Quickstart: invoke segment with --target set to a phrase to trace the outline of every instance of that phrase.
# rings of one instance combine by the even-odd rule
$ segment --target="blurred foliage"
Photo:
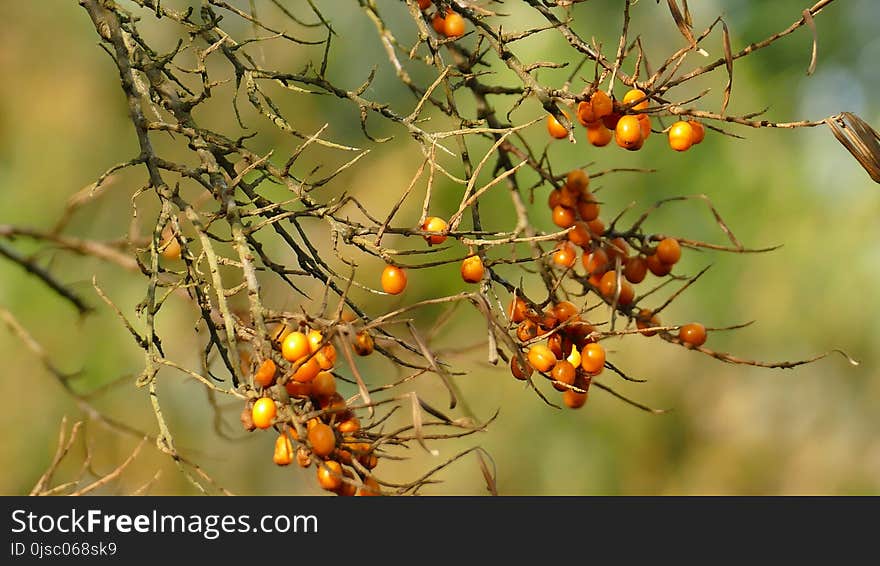
[[[487,433],[452,443],[433,443],[446,456],[479,442],[493,456],[501,494],[880,494],[880,222],[880,191],[825,128],[790,131],[729,128],[745,140],[709,133],[704,144],[684,154],[673,154],[657,136],[639,153],[554,142],[548,150],[556,172],[587,164],[590,171],[622,166],[656,168],[654,175],[616,174],[600,179],[605,210],[618,210],[636,200],[636,211],[664,196],[706,193],[744,244],[755,247],[782,243],[780,250],[764,255],[685,253],[685,272],[713,264],[707,275],[668,310],[663,321],[721,326],[756,320],[748,329],[710,335],[711,347],[755,359],[792,360],[840,347],[862,363],[854,368],[837,356],[789,371],[732,366],[663,343],[634,337],[608,343],[616,362],[631,375],[648,378],[648,384],[614,382],[619,391],[670,413],[660,416],[645,414],[597,390],[581,411],[552,410],[503,370],[487,366],[482,346],[456,362],[472,371],[457,380],[471,408],[484,419],[500,408],[500,416]],[[70,196],[111,165],[138,152],[113,63],[99,47],[91,22],[74,1],[10,2],[0,23],[0,70],[0,223],[50,228]],[[142,353],[91,288],[92,275],[129,316],[144,295],[145,279],[95,260],[58,253],[41,256],[44,264],[98,308],[84,319],[15,265],[0,260],[0,300],[48,350],[59,367],[78,374],[71,384],[81,392],[113,384],[94,406],[142,431],[156,433],[148,396],[132,384],[143,363]],[[817,18],[820,63],[814,76],[806,77],[811,38],[807,29],[736,63],[731,113],[767,107],[772,120],[818,119],[847,109],[880,126],[877,22],[880,8],[873,0],[836,2]],[[201,386],[162,372],[158,389],[179,448],[235,494],[319,493],[309,471],[275,468],[270,459],[274,435],[242,432],[236,423],[240,407],[220,399],[229,440],[216,432],[210,401]],[[50,461],[61,417],[82,418],[80,410],[6,327],[0,333],[0,355],[6,360],[0,395],[11,400],[2,418],[0,494],[27,493]],[[342,39],[333,44],[331,74],[350,87],[360,84],[375,63],[379,74],[368,96],[407,109],[413,100],[396,81],[372,28],[354,2],[333,1],[332,22]],[[395,141],[378,147],[335,189],[369,196],[374,210],[387,209],[411,177],[414,151],[401,131],[371,118],[372,135],[396,135]],[[736,49],[790,25],[808,2],[715,0],[691,3],[698,30],[723,13]],[[78,215],[70,232],[88,238],[118,238],[127,234],[130,195],[147,181],[142,168],[117,175],[106,194]],[[356,110],[324,97],[283,97],[286,111],[304,132],[329,122],[334,140],[362,145]],[[164,455],[150,448],[106,493],[129,493],[162,471],[148,493],[187,494],[193,490]],[[720,242],[723,237],[702,204],[693,201],[665,209],[651,218],[649,230]],[[664,5],[644,0],[634,7],[633,29],[641,31],[651,59],[658,60],[683,42]],[[86,428],[95,472],[104,474],[128,456],[137,442],[91,422]],[[620,2],[592,0],[574,10],[579,31],[616,46]],[[198,352],[193,349],[193,313],[184,303],[161,322],[170,357],[198,368]],[[462,285],[453,265],[419,276],[404,298],[374,298],[373,315],[419,297],[455,292]],[[482,494],[486,491],[476,461],[468,458],[450,467],[426,493]],[[483,339],[477,315],[463,308],[438,336],[438,347],[463,348]],[[551,33],[517,47],[523,59],[566,61],[572,53]],[[388,480],[414,477],[437,462],[425,453],[414,453],[408,462],[387,462],[378,470]],[[229,108],[231,88],[219,88],[205,122],[218,130],[235,127]],[[511,216],[504,199],[488,197],[484,221],[507,227]],[[371,361],[362,370],[374,384],[393,379],[396,374],[383,360]],[[260,126],[262,150],[290,143],[251,115],[248,122]],[[406,16],[396,0],[377,1],[393,26],[406,26]],[[725,79],[721,70],[693,88],[713,88],[707,104],[717,104]],[[527,11],[507,0],[511,29],[534,25]],[[542,115],[531,102],[512,115],[519,123]],[[526,133],[535,148],[548,143],[540,123]],[[145,17],[144,33],[160,40],[167,30]],[[267,291],[289,307],[301,299],[271,286]],[[459,196],[450,190],[437,212],[451,213]],[[539,76],[544,82],[565,81],[568,69]],[[713,58],[721,54],[720,34],[705,45]],[[425,310],[417,321],[426,328],[440,312]],[[418,218],[418,204],[407,204],[400,218]],[[373,277],[382,266],[369,263],[360,275]],[[543,208],[546,193],[536,190],[535,209]],[[23,239],[13,243],[25,252],[35,249]],[[290,60],[289,68],[299,70],[304,60]],[[82,457],[64,468],[74,474]]]

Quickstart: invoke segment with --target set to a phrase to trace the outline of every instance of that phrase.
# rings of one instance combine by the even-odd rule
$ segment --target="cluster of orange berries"
[[[407,286],[407,276],[405,271],[402,267],[387,264],[382,273],[380,280],[383,291],[389,294],[401,294]],[[479,283],[483,279],[485,272],[484,265],[480,256],[475,253],[465,258],[460,265],[461,278],[467,283]],[[447,237],[444,233],[448,227],[448,223],[440,217],[430,216],[424,221],[421,227],[421,231],[435,233],[424,236],[429,245],[439,245],[446,241]]]
[[[445,16],[441,14],[439,7],[434,14],[431,21],[433,29],[439,34],[448,38],[455,38],[464,35],[465,31],[465,19],[459,14],[450,9],[446,12]],[[418,0],[419,7],[423,12],[433,5],[432,0]]]
[[[613,137],[619,147],[633,151],[641,149],[651,133],[651,118],[643,112],[649,106],[648,98],[644,92],[638,89],[631,89],[625,94],[622,103],[616,103],[605,91],[597,90],[591,95],[590,99],[579,103],[576,114],[578,122],[587,129],[587,139],[593,146],[600,147],[608,145]],[[668,142],[671,148],[677,151],[684,151],[704,140],[705,130],[702,124],[695,120],[675,122],[668,130]],[[548,115],[547,128],[551,138],[562,139],[568,137],[568,130],[552,115]]]
[[[318,483],[323,489],[341,495],[382,495],[377,480],[369,473],[378,463],[378,458],[370,443],[359,440],[356,436],[361,429],[359,420],[337,391],[335,378],[332,372],[337,356],[335,347],[324,339],[323,335],[319,330],[293,331],[284,324],[273,336],[273,345],[280,350],[281,357],[292,365],[285,381],[279,379],[278,365],[270,358],[264,360],[253,374],[253,382],[264,394],[244,409],[241,421],[247,430],[275,428],[279,433],[275,443],[273,462],[280,466],[287,466],[295,460],[300,467],[309,468],[316,459]],[[308,401],[313,409],[323,411],[321,416],[307,420],[305,439],[301,437],[288,412],[279,415],[279,409],[286,411],[288,398],[291,403]],[[359,332],[351,346],[358,355],[367,355],[373,352],[373,340],[367,332]],[[266,393],[269,388],[282,383],[284,392],[289,396],[281,402]]]

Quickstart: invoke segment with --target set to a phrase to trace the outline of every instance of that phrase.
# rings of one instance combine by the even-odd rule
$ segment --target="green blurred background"
[[[493,456],[501,494],[875,494],[880,492],[880,222],[880,191],[825,127],[793,131],[730,128],[741,140],[709,132],[703,145],[675,155],[656,133],[639,153],[589,147],[580,128],[578,145],[555,141],[547,150],[557,173],[584,164],[591,173],[612,167],[653,167],[655,175],[615,174],[595,180],[608,212],[638,201],[634,214],[661,197],[703,193],[709,196],[742,243],[748,246],[784,245],[771,254],[743,255],[686,252],[682,270],[691,273],[711,262],[714,268],[667,311],[663,321],[721,326],[757,320],[745,330],[710,335],[709,347],[751,359],[792,360],[840,347],[862,363],[854,368],[839,356],[789,371],[728,365],[662,342],[633,337],[608,342],[611,359],[631,375],[649,379],[642,385],[603,375],[617,390],[652,406],[673,409],[663,416],[648,415],[596,390],[580,411],[551,409],[502,369],[488,367],[482,347],[453,361],[471,373],[456,380],[475,415],[484,419],[500,408],[498,420],[485,433],[459,441],[432,444],[445,458],[478,443]],[[8,3],[0,25],[0,71],[0,223],[49,229],[69,198],[112,164],[134,157],[138,150],[112,61],[99,47],[90,19],[73,0]],[[78,373],[71,386],[83,393],[114,384],[93,401],[95,408],[140,430],[156,433],[148,396],[133,385],[144,357],[91,287],[92,275],[129,317],[145,293],[145,278],[93,259],[44,250],[38,258],[98,309],[84,319],[17,266],[0,260],[0,302],[42,343],[60,369]],[[807,28],[736,64],[730,113],[745,113],[769,106],[768,120],[819,119],[846,109],[880,127],[877,19],[880,9],[874,0],[835,2],[817,17],[819,56],[816,75],[806,77],[811,38]],[[236,423],[240,405],[219,399],[222,435],[204,388],[174,373],[161,372],[158,391],[178,448],[230,491],[243,494],[320,493],[311,473],[271,465],[272,434],[243,434]],[[0,392],[9,402],[2,415],[0,494],[27,493],[50,462],[62,416],[78,421],[84,413],[4,325],[0,331],[0,355],[6,361]],[[377,79],[364,96],[408,113],[414,99],[395,79],[373,28],[353,2],[319,1],[339,34],[330,59],[331,78],[352,89],[378,64]],[[372,135],[395,135],[395,141],[378,146],[331,190],[360,195],[382,217],[412,176],[419,156],[404,131],[370,117]],[[717,0],[691,3],[698,30],[722,13],[729,26],[734,50],[788,26],[809,3]],[[104,195],[77,214],[68,233],[85,238],[114,239],[127,234],[130,196],[147,181],[143,169],[116,175]],[[359,131],[356,110],[329,97],[309,97],[270,91],[299,129],[311,132],[327,122],[329,139],[368,147]],[[101,492],[129,494],[159,473],[147,493],[182,494],[194,491],[168,458],[149,446],[122,477]],[[652,65],[683,44],[665,6],[644,0],[634,7],[632,29],[642,34]],[[647,230],[724,243],[705,206],[691,201],[662,210],[649,220]],[[195,312],[180,300],[162,311],[159,324],[171,358],[198,369]],[[372,315],[420,298],[462,290],[455,265],[411,275],[412,286],[402,298],[375,298],[368,309]],[[105,474],[129,455],[137,441],[92,422],[85,427],[92,473]],[[594,0],[575,9],[575,26],[581,34],[614,47],[620,20],[618,2]],[[452,464],[425,494],[481,494],[487,492],[475,458]],[[484,339],[478,317],[464,308],[436,336],[436,347],[460,348]],[[520,59],[577,63],[574,54],[552,33],[516,46]],[[196,118],[229,135],[241,135],[230,110],[231,86],[225,86]],[[294,144],[241,103],[247,123],[261,132],[252,145],[261,154],[276,146],[279,162]],[[382,463],[379,476],[394,481],[415,477],[441,461],[414,448],[408,461]],[[295,72],[316,52],[268,42],[250,52]],[[482,214],[488,227],[507,230],[514,224],[505,194],[488,195]],[[180,31],[143,14],[142,33],[159,47],[172,47]],[[392,29],[407,43],[414,34],[398,1],[376,2]],[[675,95],[712,88],[702,107],[717,110],[726,77],[721,69]],[[446,216],[456,209],[461,187],[442,185],[431,211]],[[373,385],[393,380],[399,374],[382,360],[371,360],[360,368]],[[540,25],[528,11],[507,0],[508,29]],[[58,475],[59,482],[76,476],[87,447],[80,441]],[[267,282],[267,296],[282,308],[297,308],[300,299]],[[536,192],[533,218],[538,227],[550,230],[543,187]],[[422,193],[400,211],[399,225],[416,222]],[[441,406],[444,392],[428,377],[418,390]],[[511,115],[520,124],[543,114],[531,101]],[[361,275],[373,282],[382,265],[351,252],[364,266]],[[547,144],[542,123],[525,132],[535,149]],[[541,81],[561,87],[570,69],[538,74]],[[251,28],[229,16],[223,25],[246,38]],[[722,54],[719,33],[704,43],[713,60]],[[145,197],[138,208],[148,226],[155,204]],[[428,329],[439,310],[422,312],[417,323]],[[12,243],[26,253],[41,248],[22,238]],[[314,155],[329,168],[347,156]],[[508,73],[500,72],[497,82],[514,85]],[[268,18],[270,5],[257,0],[257,7]],[[168,153],[182,151],[165,137]],[[414,64],[414,77],[431,78]],[[492,99],[505,112],[510,101]]]

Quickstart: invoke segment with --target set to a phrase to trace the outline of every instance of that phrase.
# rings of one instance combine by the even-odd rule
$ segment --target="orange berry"
[[[268,331],[270,338],[274,345],[280,348],[284,340],[292,331],[290,327],[283,323],[276,323],[270,327]]]
[[[311,351],[308,339],[302,332],[296,331],[288,334],[282,343],[282,355],[287,361],[296,362],[309,355]]]
[[[641,123],[637,117],[633,115],[627,115],[620,118],[615,129],[616,135],[616,141],[619,146],[629,150],[637,150],[641,148],[644,140]]]
[[[611,131],[601,122],[587,126],[587,138],[590,144],[596,147],[603,147],[609,144],[613,136]]]
[[[651,122],[650,117],[643,114],[639,116],[639,121],[641,129],[643,140],[647,140],[651,133]]]
[[[277,438],[275,444],[273,456],[273,461],[276,465],[283,466],[289,465],[293,461],[294,451],[293,446],[289,437],[287,434],[280,434]]]
[[[276,365],[272,359],[266,359],[261,365],[253,377],[254,383],[262,387],[268,387],[274,380],[276,372]]]
[[[600,236],[604,235],[606,229],[603,221],[599,217],[587,222],[589,230],[593,236]]]
[[[322,370],[329,370],[334,367],[337,359],[337,355],[335,347],[331,344],[327,344],[316,353],[315,352],[314,358]]]
[[[527,342],[535,338],[539,335],[539,329],[537,323],[531,320],[527,319],[519,324],[516,331],[517,338],[522,342]]]
[[[420,10],[424,10],[431,6],[432,4],[432,0],[418,0],[418,5],[420,9]]]
[[[564,229],[574,225],[576,219],[574,210],[560,205],[554,208],[552,212],[552,221],[559,227]]]
[[[566,301],[562,301],[553,305],[553,312],[559,322],[562,323],[567,321],[573,317],[578,316],[578,310],[576,306],[570,302]]]
[[[564,360],[556,363],[551,372],[551,376],[554,380],[567,385],[573,385],[575,380],[576,372],[576,368],[569,362]],[[554,384],[554,388],[560,391],[565,391],[569,389],[560,384]]]
[[[448,12],[444,22],[444,28],[443,32],[446,37],[453,38],[462,36],[465,32],[465,20],[461,15],[455,12]]]
[[[587,247],[591,240],[588,225],[583,221],[576,221],[573,226],[573,228],[568,234],[568,238],[571,243],[583,248]]]
[[[585,127],[595,123],[598,119],[595,115],[593,107],[590,101],[583,101],[578,104],[576,115],[579,122]]]
[[[707,332],[705,327],[699,323],[690,323],[681,327],[679,331],[679,339],[686,344],[696,347],[703,345],[706,341],[707,337]]]
[[[689,123],[691,127],[693,132],[692,142],[693,146],[702,142],[705,136],[705,129],[701,122],[692,119]]]
[[[336,446],[336,438],[333,430],[328,424],[318,423],[311,428],[308,432],[308,440],[313,452],[320,457],[325,457],[330,455],[334,450]]]
[[[561,267],[570,268],[575,265],[577,258],[577,253],[573,244],[567,241],[563,241],[556,245],[556,250],[552,255],[553,262]]]
[[[372,353],[374,349],[374,342],[370,334],[366,331],[358,332],[355,337],[353,347],[356,353],[361,356],[366,356]]]
[[[660,321],[657,315],[654,315],[653,311],[646,309],[641,309],[637,315],[636,326],[639,330],[660,326]],[[656,335],[658,331],[646,331],[640,333],[644,336],[650,337]]]
[[[548,196],[548,208],[552,209],[559,205],[561,202],[562,195],[562,191],[558,189],[553,189]]]
[[[583,264],[588,274],[593,275],[599,275],[603,274],[608,270],[609,264],[608,258],[606,253],[603,249],[599,248],[588,254],[585,253],[582,257]]]
[[[367,476],[363,481],[363,485],[359,488],[356,495],[359,496],[378,496],[382,495],[380,486],[375,478],[371,476]]]
[[[599,204],[591,193],[587,192],[582,195],[577,204],[578,213],[583,221],[588,222],[595,220],[599,216],[600,210]]]
[[[642,283],[646,276],[648,267],[645,259],[642,255],[637,255],[626,260],[625,266],[623,272],[625,278],[630,282],[634,284]]]
[[[664,238],[658,245],[655,253],[658,259],[665,264],[672,265],[676,264],[681,259],[681,247],[677,240],[673,238]]]
[[[252,408],[251,415],[254,426],[261,429],[267,429],[272,425],[277,413],[275,403],[271,398],[266,397],[262,397],[255,402]]]
[[[606,247],[606,252],[609,259],[609,264],[616,264],[618,257],[624,265],[629,255],[629,247],[625,239],[618,237],[612,240]]]
[[[318,397],[329,397],[336,393],[336,386],[335,377],[329,372],[322,370],[314,379],[311,383],[311,395]]]
[[[515,297],[511,302],[507,312],[508,316],[512,322],[517,323],[522,322],[526,317],[528,310],[528,306],[524,300],[520,297]]]
[[[312,353],[317,352],[323,342],[323,335],[320,331],[316,330],[311,330],[306,334],[309,345],[309,351]]]
[[[679,152],[688,150],[693,143],[694,137],[694,132],[690,122],[684,121],[678,121],[671,126],[668,132],[668,141],[671,148]]]
[[[340,433],[346,435],[350,435],[354,434],[360,430],[361,426],[358,418],[353,416],[340,422],[337,427]]]
[[[623,116],[617,112],[613,112],[602,118],[602,122],[604,126],[610,130],[615,130],[620,118]]]
[[[433,232],[444,232],[448,227],[448,223],[440,217],[427,217],[421,227],[422,231]],[[430,245],[435,245],[442,244],[448,237],[444,235],[429,235],[424,237],[429,244]]]
[[[556,357],[547,345],[543,344],[535,344],[528,350],[528,360],[532,367],[541,372],[546,372],[551,370],[556,363]]]
[[[483,279],[485,270],[481,258],[477,255],[466,257],[463,261],[460,269],[463,280],[468,283],[479,283]]]
[[[445,19],[439,12],[435,13],[432,19],[432,27],[437,33],[441,35],[445,35]]]
[[[580,169],[576,169],[569,172],[566,178],[566,182],[565,186],[576,193],[580,194],[588,188],[590,179],[587,173]]]
[[[311,383],[301,383],[290,379],[285,384],[285,388],[287,392],[291,397],[301,398],[310,397],[312,390]]]
[[[667,275],[671,272],[673,265],[662,262],[656,253],[646,257],[646,263],[648,268],[654,276],[662,277]]]
[[[581,365],[582,369],[591,375],[597,375],[603,371],[604,366],[606,359],[606,353],[604,347],[597,343],[589,343],[581,350]]]
[[[319,484],[324,489],[328,491],[334,491],[340,488],[343,482],[342,466],[337,462],[332,460],[318,464],[317,475]]]
[[[316,355],[307,360],[294,365],[294,372],[292,375],[292,380],[301,383],[311,382],[321,371],[322,368],[316,359]]]
[[[381,275],[381,285],[384,292],[394,295],[400,294],[405,288],[407,284],[407,278],[404,270],[396,266],[390,265],[386,265]]]
[[[568,407],[574,409],[580,408],[584,406],[588,398],[588,393],[581,393],[568,389],[563,392],[563,403]]]
[[[560,123],[553,115],[547,115],[547,129],[550,136],[556,139],[565,139],[568,135],[568,129]],[[564,116],[568,117],[567,113],[563,112]]]
[[[591,103],[593,112],[597,120],[602,119],[610,115],[613,110],[613,103],[610,97],[605,91],[597,90],[591,95]]]
[[[625,95],[623,99],[623,104],[627,105],[638,100],[645,99],[640,102],[631,108],[631,111],[639,112],[648,108],[649,102],[644,92],[638,89],[630,89]]]
[[[518,356],[512,355],[510,365],[511,373],[517,380],[527,380],[533,372],[533,368],[528,363],[524,362],[521,363]]]

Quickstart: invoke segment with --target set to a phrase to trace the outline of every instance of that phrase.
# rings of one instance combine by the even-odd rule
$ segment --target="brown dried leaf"
[[[844,112],[838,115],[830,117],[825,121],[838,141],[852,154],[875,182],[880,183],[880,134],[858,116],[848,112]]]
[[[678,6],[676,0],[667,0],[668,5],[673,18],[677,26],[683,35],[695,50],[697,48],[695,39],[689,24],[689,18],[684,15]]]
[[[808,77],[815,72],[817,61],[817,48],[818,38],[817,29],[810,10],[806,9],[803,12],[803,18],[805,22],[811,29],[813,36],[812,50],[810,63],[807,72]]]
[[[733,66],[733,62],[729,31],[726,22],[721,21],[723,28],[723,44],[725,60],[725,64],[728,76],[728,81],[725,87],[723,97],[720,113],[723,116],[729,103],[732,86]]]

